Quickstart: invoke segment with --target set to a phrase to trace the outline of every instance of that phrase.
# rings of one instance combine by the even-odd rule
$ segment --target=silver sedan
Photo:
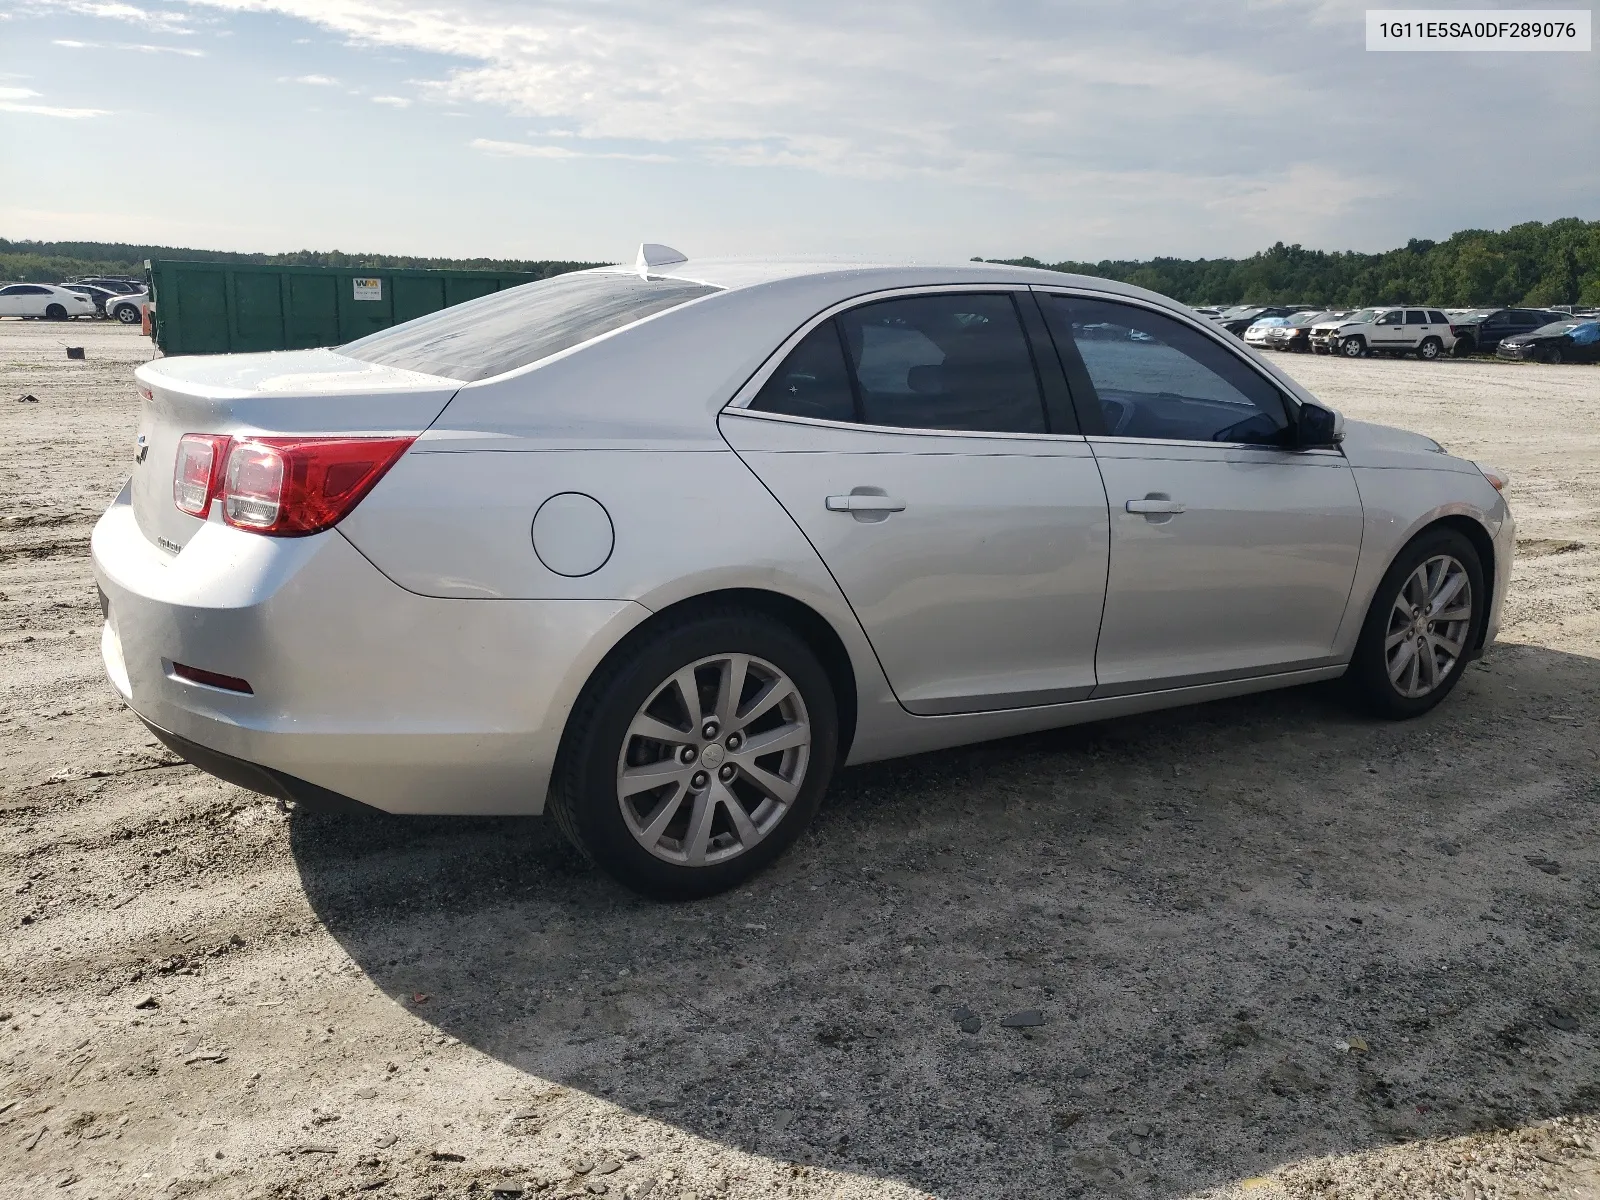
[[[102,643],[108,676],[134,712],[181,755],[223,778],[306,805],[366,805],[396,813],[533,814],[549,809],[579,848],[624,883],[655,896],[701,896],[732,886],[778,856],[806,827],[837,766],[1342,676],[1365,707],[1386,718],[1414,717],[1438,703],[1496,634],[1515,541],[1499,475],[1412,433],[1345,421],[1242,345],[1164,297],[1099,279],[973,263],[948,268],[699,262],[647,245],[635,265],[564,275],[480,298],[329,350],[155,360],[136,371],[144,400],[129,482],[96,527],[91,547],[106,614]]]

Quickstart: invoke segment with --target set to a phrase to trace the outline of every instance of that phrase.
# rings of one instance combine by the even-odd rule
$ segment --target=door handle
[[[1163,497],[1150,496],[1139,500],[1130,500],[1125,503],[1125,511],[1131,514],[1181,514],[1187,510],[1184,503]]]
[[[834,512],[869,513],[887,514],[904,511],[907,507],[905,502],[883,495],[854,493],[846,495],[828,495],[825,500],[826,510]]]

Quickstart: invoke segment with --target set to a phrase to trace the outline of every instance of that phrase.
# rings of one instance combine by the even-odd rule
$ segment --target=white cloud
[[[167,33],[184,34],[192,33],[186,14],[164,10],[152,10],[114,0],[24,0],[22,10],[25,14],[58,13],[124,22]]]
[[[0,87],[0,101],[17,101],[37,97],[40,93],[31,89],[14,87]]]
[[[314,74],[293,77],[285,76],[279,78],[278,82],[285,82],[316,86],[335,87],[340,86],[340,81],[332,77]]]
[[[70,48],[93,48],[98,44],[68,39],[54,39],[52,44],[63,47]]]
[[[672,156],[658,153],[635,153],[593,150],[580,150],[565,146],[526,143],[477,138],[467,143],[473,148],[494,157],[519,157],[558,160],[583,159],[613,159],[652,163],[662,163],[676,161]]]
[[[80,49],[89,48],[100,49],[107,48],[117,50],[147,53],[164,53],[197,58],[206,57],[206,51],[190,48],[137,43],[113,43],[107,44],[69,39],[53,39],[52,44],[67,48]]]
[[[380,95],[372,97],[372,102],[400,109],[409,108],[413,102],[409,99],[391,95]]]

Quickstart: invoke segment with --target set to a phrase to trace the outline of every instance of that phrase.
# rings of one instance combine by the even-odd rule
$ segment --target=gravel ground
[[[1325,685],[847,770],[796,850],[745,891],[689,906],[647,904],[581,867],[546,821],[325,817],[290,812],[175,762],[119,703],[101,674],[87,534],[127,469],[136,403],[129,373],[149,344],[121,327],[3,322],[0,340],[0,876],[9,885],[0,955],[0,1194],[35,1197],[633,1196],[675,1200],[761,1197],[1600,1196],[1600,842],[1600,371],[1583,367],[1276,358],[1348,415],[1414,428],[1509,470],[1523,542],[1501,642],[1438,711],[1402,726],[1353,717]],[[85,344],[87,361],[67,362],[61,341]]]

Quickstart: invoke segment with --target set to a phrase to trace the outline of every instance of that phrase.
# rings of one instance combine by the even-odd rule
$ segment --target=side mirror
[[[1300,402],[1295,429],[1295,447],[1301,449],[1322,449],[1335,447],[1344,439],[1343,416],[1334,410],[1313,403]]]

